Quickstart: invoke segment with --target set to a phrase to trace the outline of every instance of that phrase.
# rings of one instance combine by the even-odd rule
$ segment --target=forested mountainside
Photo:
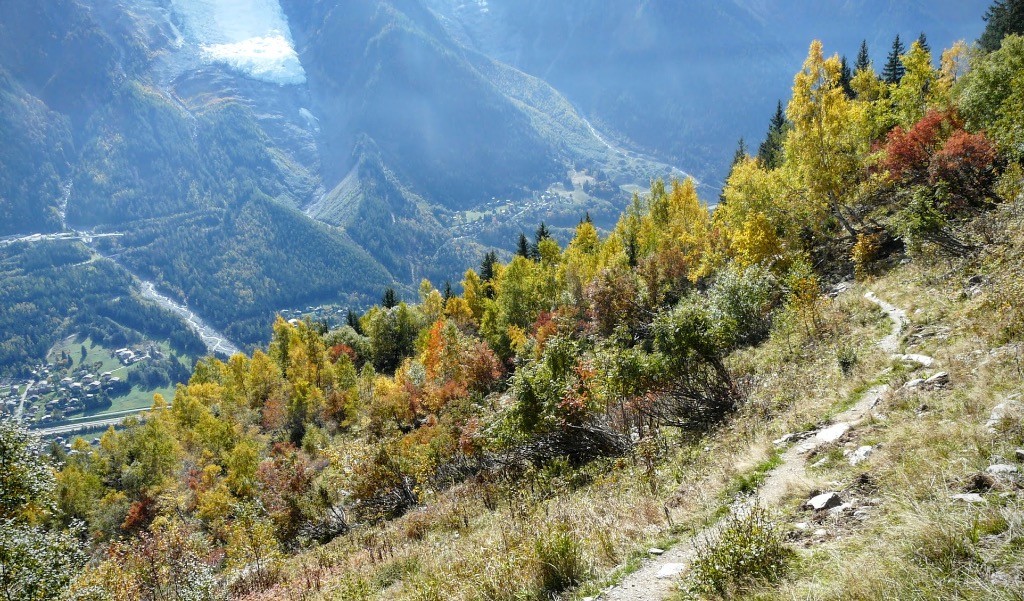
[[[461,293],[423,281],[415,304],[388,288],[379,304],[332,330],[317,322],[277,319],[266,350],[203,360],[171,399],[156,397],[152,411],[97,440],[44,448],[12,421],[0,422],[3,476],[0,587],[11,598],[134,599],[541,599],[602,594],[612,599],[652,598],[1015,598],[1024,584],[1021,557],[1021,340],[1024,335],[1024,167],[1020,124],[1024,118],[1024,9],[1019,2],[995,2],[981,43],[933,51],[920,39],[879,66],[864,62],[849,72],[815,40],[757,156],[738,153],[717,208],[711,213],[692,179],[652,182],[648,194],[636,196],[607,235],[584,217],[564,248],[542,223],[532,238],[509,239],[510,261],[488,252],[478,270],[466,270]]]
[[[611,11],[583,3],[513,5],[412,0],[305,2],[206,0],[62,0],[42,4],[18,0],[0,5],[0,127],[6,143],[0,159],[0,237],[77,230],[117,234],[90,248],[208,320],[227,339],[250,350],[270,339],[267,325],[277,311],[326,304],[364,309],[389,284],[411,301],[420,278],[453,283],[488,250],[502,250],[510,239],[544,221],[559,242],[568,242],[578,219],[588,211],[599,231],[609,231],[635,191],[645,189],[651,180],[695,177],[705,195],[721,187],[737,137],[759,137],[763,114],[769,115],[808,38],[820,26],[832,32],[831,14],[803,6],[779,28],[772,4],[621,2]],[[981,21],[960,19],[968,3],[904,7],[904,3],[857,2],[840,6],[844,26],[869,32],[872,54],[879,61],[891,36],[927,30],[937,46],[978,34]],[[31,348],[47,348],[72,330],[43,332],[23,328],[5,332],[7,347],[31,338]],[[23,360],[0,359],[0,372],[24,373],[42,354]],[[47,322],[72,323],[77,314],[44,312]],[[851,57],[857,42],[843,38],[839,43]],[[3,293],[31,304],[21,289]]]

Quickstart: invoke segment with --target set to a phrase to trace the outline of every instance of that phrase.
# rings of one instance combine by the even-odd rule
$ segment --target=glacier
[[[182,26],[187,43],[198,47],[202,61],[223,64],[249,78],[281,85],[304,84],[306,76],[295,48],[285,13],[277,0],[172,0],[172,7]]]

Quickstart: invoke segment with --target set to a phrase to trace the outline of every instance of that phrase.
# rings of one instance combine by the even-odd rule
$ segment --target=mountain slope
[[[885,0],[775,2],[771,0],[678,3],[670,0],[631,0],[623,2],[516,0],[465,2],[457,0],[427,0],[452,35],[464,44],[547,81],[565,95],[591,120],[663,161],[679,164],[716,188],[726,173],[737,139],[760,140],[777,99],[786,97],[791,74],[799,68],[811,39],[824,39],[827,51],[845,54],[852,60],[862,39],[867,39],[877,66],[882,63],[894,35],[901,34],[907,43],[926,30],[934,48],[948,47],[956,39],[974,40],[980,32],[986,0],[931,2],[908,2]]]

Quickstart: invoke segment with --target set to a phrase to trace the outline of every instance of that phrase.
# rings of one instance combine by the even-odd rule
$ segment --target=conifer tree
[[[866,40],[863,40],[858,53],[854,67],[854,73],[858,73],[865,70],[871,69],[871,61]]]
[[[733,167],[740,162],[746,158],[747,154],[747,150],[744,138],[741,137],[739,140],[738,145],[733,157],[731,165]]]
[[[542,241],[551,237],[550,233],[544,222],[541,222],[535,233],[535,240],[531,248],[530,258],[536,260],[540,260],[539,246]]]
[[[359,319],[357,315],[353,310],[349,309],[346,316],[346,322],[357,334],[362,334],[362,328]]]
[[[495,277],[495,266],[498,261],[496,253],[493,251],[488,251],[483,258],[480,271],[480,277],[482,281],[489,282]]]
[[[898,34],[894,40],[884,68],[882,72],[882,79],[889,84],[898,84],[902,79],[905,73],[905,69],[900,58],[906,51],[905,47],[900,39]]]
[[[382,306],[389,309],[394,307],[398,305],[398,300],[396,292],[393,287],[387,287],[384,292],[382,298]]]
[[[986,23],[985,29],[978,42],[983,51],[990,52],[1000,49],[1004,37],[1010,34],[1024,34],[1024,0],[996,0],[987,10],[983,18]]]
[[[841,59],[840,84],[848,98],[852,99],[855,97],[855,93],[852,87],[852,77],[853,75],[845,55]]]
[[[929,46],[925,32],[921,32],[917,40],[917,42],[925,52],[931,53],[930,46]]]
[[[518,240],[517,249],[517,254],[525,258],[531,258],[530,246],[525,234],[521,232]]]
[[[445,302],[446,302],[455,295],[454,294],[450,280],[446,280],[444,285],[443,298]]]
[[[787,122],[783,106],[781,101],[778,101],[776,112],[772,118],[765,139],[759,147],[757,157],[759,162],[767,169],[773,169],[778,168],[781,164],[783,156],[783,144]]]
[[[748,155],[744,138],[740,137],[739,141],[730,166],[730,171],[726,178],[727,182],[736,166],[746,159]],[[723,190],[719,195],[719,204],[724,204],[725,200],[724,191],[724,187]]]

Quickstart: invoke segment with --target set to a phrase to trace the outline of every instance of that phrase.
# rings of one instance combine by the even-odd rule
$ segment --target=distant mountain
[[[547,81],[567,97],[587,117],[624,142],[669,163],[680,165],[716,189],[724,176],[738,138],[759,142],[777,100],[788,97],[788,84],[799,68],[812,38],[823,39],[829,52],[845,53],[852,61],[862,40],[867,39],[877,65],[882,63],[894,36],[899,33],[908,44],[925,30],[934,49],[946,48],[957,39],[974,40],[980,33],[987,0],[943,0],[936,2],[893,0],[718,0],[679,2],[672,0],[624,0],[610,3],[597,0],[426,0],[453,36],[465,45]]]
[[[452,241],[451,227],[462,211],[482,209],[495,198],[523,201],[566,179],[574,168],[603,174],[615,183],[601,199],[622,206],[630,197],[617,186],[643,183],[654,177],[671,175],[672,168],[638,157],[624,157],[623,152],[606,144],[576,112],[573,106],[548,84],[457,43],[419,0],[363,0],[356,2],[284,2],[307,76],[312,111],[318,118],[321,173],[327,193],[309,206],[308,214],[348,229],[353,238],[372,251],[399,280],[409,281],[426,274],[436,279],[457,278],[465,267],[478,263],[480,250],[460,258],[487,234],[478,228],[462,241]],[[587,209],[576,204],[564,210],[551,205],[519,218],[522,227],[531,229],[542,219],[558,221],[561,215],[573,226]],[[455,256],[443,249],[453,245]]]

